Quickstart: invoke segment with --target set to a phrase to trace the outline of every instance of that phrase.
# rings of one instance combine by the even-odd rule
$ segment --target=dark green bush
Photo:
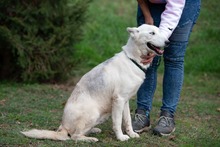
[[[0,3],[0,72],[0,79],[10,78],[14,78],[30,82],[60,80],[66,78],[69,72],[73,67],[73,58],[74,50],[73,46],[75,42],[79,40],[82,35],[82,27],[86,20],[85,15],[90,0],[82,0],[84,1],[76,0],[1,0]]]

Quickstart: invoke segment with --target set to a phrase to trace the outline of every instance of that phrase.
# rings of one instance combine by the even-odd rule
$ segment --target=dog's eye
[[[151,35],[155,35],[155,32],[150,32]]]

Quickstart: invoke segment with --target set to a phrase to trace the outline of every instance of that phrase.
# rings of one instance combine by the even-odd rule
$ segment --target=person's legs
[[[191,32],[199,13],[200,7],[200,0],[195,0],[192,2],[189,0],[187,0],[186,3],[182,16],[179,23],[177,27],[174,31],[171,37],[169,38],[170,44],[166,49],[165,47],[164,58],[164,64],[165,70],[164,68],[163,89],[163,104],[161,108],[161,110],[165,110],[173,114],[175,113],[176,109],[180,96],[184,75],[184,58],[186,49],[190,35]]]
[[[152,101],[154,93],[156,88],[157,80],[157,69],[160,63],[160,58],[161,57],[157,56],[153,59],[153,61],[151,65],[147,70],[146,73],[146,77],[143,83],[140,87],[137,93],[137,109],[142,109],[150,112],[152,105]],[[154,4],[149,3],[149,6],[151,14],[154,20],[154,24],[155,26],[159,26],[161,13],[164,11],[165,7],[165,6],[163,3],[162,5]],[[137,24],[140,25],[144,23],[144,17],[140,7],[138,7],[137,20]]]
[[[132,123],[132,124],[134,131],[139,132],[141,132],[149,129],[145,128],[150,126],[150,118],[149,114],[151,110],[152,105],[152,101],[154,93],[156,88],[157,80],[157,69],[159,65],[161,57],[157,56],[156,56],[153,61],[151,65],[147,70],[146,73],[146,77],[143,83],[140,87],[137,93],[137,109],[135,113],[135,118]],[[160,20],[160,16],[163,11],[165,7],[165,5],[159,5],[151,4],[149,3],[150,10],[155,24],[153,25],[159,26]],[[141,7],[138,7],[137,20],[137,24],[140,25],[144,24],[145,22],[143,14],[140,8]]]
[[[184,75],[184,59],[185,53],[189,38],[191,32],[199,13],[200,7],[200,0],[194,0],[193,2],[189,0],[186,0],[186,4],[184,9],[179,23],[177,27],[174,31],[172,35],[169,39],[170,40],[170,44],[166,49],[165,47],[164,58],[164,64],[165,70],[164,68],[163,89],[163,94],[161,112],[161,116],[156,127],[153,129],[154,134],[164,135],[168,135],[175,130],[174,115],[180,96],[180,94],[182,87]]]
[[[156,88],[157,80],[157,69],[160,63],[160,58],[161,57],[157,56],[153,59],[153,61],[151,65],[147,70],[145,79],[143,83],[140,87],[137,93],[137,109],[142,109],[149,112],[151,111],[152,103],[153,96]]]
[[[186,5],[183,12],[181,19],[177,27],[172,35],[169,39],[171,43],[165,50],[164,57],[164,62],[165,68],[164,72],[163,89],[163,96],[162,101],[163,103],[161,109],[161,117],[159,120],[158,124],[154,130],[154,133],[162,135],[163,133],[168,134],[174,130],[174,122],[173,118],[179,99],[183,81],[184,65],[184,59],[186,47],[188,43],[189,36],[193,26],[198,16],[200,7],[200,0],[194,0],[192,3],[190,0],[186,0]],[[139,119],[133,121],[133,127],[139,126],[135,128],[145,127],[146,124],[149,124],[149,113],[151,109],[153,96],[156,88],[157,78],[157,68],[159,64],[159,57],[155,57],[152,64],[148,69],[146,73],[146,78],[144,82],[138,91],[137,96],[137,107],[136,114],[140,113],[143,117],[142,117],[145,123],[139,124]],[[154,20],[154,25],[159,27],[161,13],[164,11],[165,5],[149,4],[150,11]],[[140,8],[138,8],[137,21],[139,26],[144,23],[144,17]],[[166,128],[164,129],[164,122],[165,124],[170,123],[169,129]],[[165,131],[165,132],[160,133],[161,131]]]

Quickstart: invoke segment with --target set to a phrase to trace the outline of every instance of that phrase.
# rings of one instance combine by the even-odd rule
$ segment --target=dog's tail
[[[62,129],[56,132],[57,131],[41,130],[33,129],[28,131],[22,132],[20,132],[24,135],[31,138],[41,139],[45,139],[60,140],[67,140],[71,138],[68,135],[68,131],[67,133],[66,129]]]

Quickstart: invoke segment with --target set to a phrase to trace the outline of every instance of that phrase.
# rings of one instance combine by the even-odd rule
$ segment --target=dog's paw
[[[138,133],[132,132],[128,134],[131,138],[139,138],[140,137]]]
[[[129,139],[130,137],[127,135],[120,135],[120,137],[119,135],[117,139],[121,141],[125,141]]]
[[[91,142],[95,142],[99,141],[97,138],[93,137],[82,136],[76,135],[74,135],[70,137],[72,138],[70,139],[78,141]]]
[[[90,131],[90,133],[101,133],[103,131],[101,129],[97,128],[92,128]]]
[[[85,139],[85,141],[90,142],[98,142],[99,140],[97,138],[93,137],[89,137]]]

